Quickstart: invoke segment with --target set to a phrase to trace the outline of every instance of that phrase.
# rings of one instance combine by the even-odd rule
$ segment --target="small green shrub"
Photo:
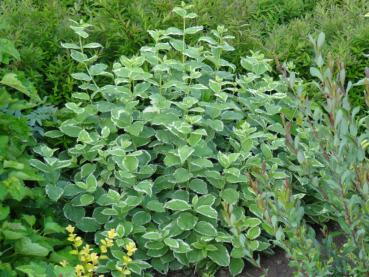
[[[154,45],[142,47],[138,54],[130,58],[123,56],[111,66],[96,62],[101,44],[87,42],[89,24],[75,22],[71,27],[79,37],[79,43],[62,43],[63,47],[70,49],[71,55],[85,70],[71,75],[81,83],[78,91],[72,94],[75,102],[66,103],[66,108],[73,112],[72,116],[60,124],[59,129],[44,133],[49,138],[68,137],[74,141],[68,149],[53,149],[43,145],[34,150],[43,157],[43,161],[32,159],[31,164],[44,173],[47,194],[52,200],[64,203],[64,215],[81,231],[93,234],[97,244],[103,230],[115,228],[120,236],[129,236],[137,243],[138,249],[134,259],[147,261],[156,271],[166,274],[170,270],[179,270],[194,266],[200,272],[212,274],[220,267],[229,267],[234,276],[242,271],[245,259],[258,266],[254,253],[266,250],[269,246],[268,239],[262,235],[263,224],[255,215],[257,206],[246,175],[268,169],[275,183],[281,183],[287,175],[279,168],[284,163],[273,154],[284,150],[283,128],[277,116],[285,99],[287,86],[282,82],[274,80],[268,75],[272,68],[262,54],[256,53],[241,60],[241,65],[248,73],[244,75],[235,75],[236,66],[222,58],[222,54],[233,50],[228,41],[232,39],[221,26],[205,35],[202,26],[191,26],[190,21],[197,15],[189,10],[187,5],[173,9],[181,17],[182,27],[148,31],[154,40]],[[113,276],[119,276],[115,268],[116,261],[112,258],[109,264],[99,267],[98,272],[112,272]],[[201,36],[195,45],[189,44],[191,35]],[[137,274],[142,264],[128,268]]]
[[[300,81],[294,86],[299,102],[296,108],[296,122],[285,121],[286,135],[286,144],[290,151],[289,170],[294,177],[287,180],[284,187],[273,187],[260,180],[258,189],[265,192],[259,194],[260,206],[264,208],[264,218],[273,228],[276,239],[275,243],[285,249],[289,255],[297,276],[364,276],[368,275],[369,257],[369,147],[369,114],[365,111],[363,117],[358,117],[359,108],[350,106],[349,91],[353,86],[351,82],[346,83],[346,73],[342,63],[329,59],[324,61],[321,53],[325,35],[321,34],[317,41],[313,41],[316,54],[315,59],[316,66],[310,69],[312,76],[317,79],[316,85],[326,100],[324,105],[309,101]],[[319,243],[315,232],[304,219],[305,214],[318,223],[337,224],[338,230],[323,229],[323,239]],[[340,245],[334,239],[339,235],[343,241]],[[358,84],[366,84],[368,92],[368,79],[366,78]],[[366,98],[367,105],[369,99],[367,93]],[[294,81],[290,78],[292,86]]]

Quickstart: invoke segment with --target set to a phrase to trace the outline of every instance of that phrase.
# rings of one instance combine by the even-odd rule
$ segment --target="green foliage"
[[[53,263],[49,263],[65,243],[63,239],[64,228],[58,224],[52,207],[52,202],[48,200],[43,189],[36,184],[43,179],[38,172],[30,164],[29,148],[36,145],[29,128],[26,119],[0,112],[0,218],[0,274],[4,276],[22,276],[20,272],[29,272],[28,276],[42,276],[35,273],[40,267],[44,272],[47,267],[53,268]],[[57,258],[54,262],[59,262]]]
[[[42,120],[50,118],[46,111],[48,107],[41,106],[28,114],[28,110],[37,106],[40,100],[36,90],[31,83],[17,74],[7,71],[0,81],[0,94],[0,187],[0,276],[7,276],[44,276],[55,276],[53,274],[66,273],[57,263],[64,259],[69,260],[67,252],[59,254],[65,247],[65,241],[63,237],[64,229],[58,222],[52,201],[48,200],[44,189],[37,184],[44,179],[30,164],[29,150],[37,144],[31,131],[42,133]],[[10,66],[15,62],[19,61],[19,54],[10,41],[2,39],[0,62]],[[14,97],[19,96],[22,100]]]
[[[363,53],[369,53],[369,20],[363,16],[369,9],[367,1],[267,0],[193,0],[190,7],[175,0],[122,0],[78,1],[5,0],[0,3],[0,216],[0,276],[73,276],[78,261],[67,246],[61,222],[68,221],[77,227],[87,243],[104,248],[102,242],[110,230],[116,229],[116,243],[96,272],[120,276],[126,269],[141,277],[150,267],[161,274],[193,267],[205,276],[213,276],[220,267],[227,267],[233,276],[240,274],[246,261],[259,266],[258,253],[271,249],[272,245],[282,247],[288,255],[297,276],[363,276],[368,273],[369,118],[365,104],[369,105],[369,78],[362,79],[368,61]],[[132,263],[126,261],[127,244],[136,240],[138,249]],[[314,46],[315,57],[307,39],[308,34],[316,34],[324,30],[329,44],[324,48],[325,35],[320,34],[317,40],[310,39]],[[66,106],[59,111],[46,102]],[[76,33],[79,40],[75,43],[59,43],[72,40]],[[38,160],[29,153],[30,147],[38,156]],[[69,18],[78,20],[69,28]],[[274,78],[279,72],[285,81]],[[337,237],[343,239],[344,243],[336,243]],[[345,82],[347,76],[354,84]]]
[[[22,72],[33,84],[42,98],[48,96],[49,103],[57,104],[63,99],[68,99],[71,90],[73,86],[69,73],[75,69],[69,69],[73,64],[68,59],[67,55],[60,50],[60,41],[68,38],[71,34],[69,31],[67,18],[68,16],[67,7],[63,7],[58,1],[35,1],[31,0],[19,1],[6,0],[0,2],[0,7],[1,13],[0,36],[13,42],[19,52],[19,62],[12,64],[10,68],[4,68],[14,73]]]
[[[234,75],[236,66],[224,59],[222,54],[234,50],[228,42],[232,39],[223,27],[219,27],[208,35],[200,37],[195,45],[190,44],[192,35],[198,35],[204,27],[189,24],[197,15],[189,10],[187,5],[172,10],[181,17],[182,27],[149,31],[155,44],[142,47],[140,53],[130,58],[123,56],[110,67],[97,61],[101,44],[84,42],[88,37],[89,24],[75,22],[71,27],[80,39],[78,43],[62,43],[63,47],[70,49],[71,56],[84,70],[71,75],[81,83],[78,92],[71,94],[76,101],[66,103],[66,108],[73,112],[72,116],[60,124],[59,129],[44,134],[50,137],[68,136],[74,143],[67,149],[52,149],[44,144],[34,149],[44,160],[32,160],[31,164],[43,172],[47,183],[46,192],[52,200],[65,202],[64,215],[83,232],[95,234],[95,239],[103,231],[112,228],[122,230],[122,235],[131,237],[138,245],[137,258],[148,261],[155,270],[164,274],[171,270],[177,270],[195,265],[199,271],[213,273],[219,267],[228,267],[232,262],[232,270],[239,273],[243,267],[243,258],[257,266],[254,254],[269,247],[268,240],[262,234],[262,222],[255,217],[255,196],[248,187],[246,174],[268,168],[276,184],[281,183],[286,174],[278,168],[284,163],[272,153],[283,150],[282,126],[276,117],[286,96],[287,85],[268,76],[271,68],[267,60],[259,52],[241,60],[241,64],[248,73],[244,75]]]
[[[68,19],[82,18],[87,22],[95,26],[94,31],[91,35],[93,41],[99,41],[106,47],[100,57],[102,62],[110,63],[119,58],[122,54],[131,55],[138,49],[150,41],[150,36],[146,30],[177,26],[180,22],[171,10],[181,2],[177,0],[146,0],[124,1],[119,0],[81,1],[68,0],[60,1],[55,0],[49,1],[26,0],[18,1],[4,0],[1,4],[1,15],[0,36],[12,40],[19,50],[22,61],[14,65],[17,70],[26,72],[26,76],[34,83],[42,98],[48,95],[49,103],[60,104],[71,100],[70,96],[77,83],[69,74],[76,71],[76,66],[68,56],[60,47],[59,42],[70,40],[72,34],[68,29]],[[230,32],[235,38],[233,44],[237,50],[226,56],[232,63],[236,63],[251,50],[258,50],[275,60],[273,66],[280,70],[284,61],[293,61],[297,72],[305,79],[310,80],[309,71],[312,52],[306,37],[321,31],[325,32],[330,45],[329,51],[347,65],[349,78],[356,82],[361,78],[367,62],[361,53],[369,51],[368,31],[369,20],[363,17],[369,8],[366,0],[335,1],[331,0],[262,0],[211,0],[207,1],[193,0],[193,11],[200,15],[196,20],[196,24],[205,26],[205,30],[215,29],[218,25],[226,25]],[[354,104],[364,106],[360,89],[354,88],[350,93]],[[314,89],[311,94],[318,93]],[[193,36],[193,43],[197,38]]]

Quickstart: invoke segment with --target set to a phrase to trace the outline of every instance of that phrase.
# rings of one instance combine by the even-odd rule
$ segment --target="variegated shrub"
[[[173,10],[183,19],[183,27],[149,31],[154,43],[142,48],[136,56],[130,57],[123,56],[111,66],[96,62],[102,47],[99,43],[87,43],[89,25],[75,22],[71,27],[79,37],[79,43],[64,43],[63,47],[70,50],[71,57],[80,64],[81,71],[73,74],[73,78],[82,81],[78,91],[73,94],[75,101],[65,104],[71,116],[60,124],[59,130],[48,131],[45,135],[51,138],[66,137],[71,141],[67,150],[52,149],[44,144],[35,150],[44,160],[33,160],[32,164],[44,173],[46,191],[49,197],[63,205],[64,216],[82,232],[95,233],[95,241],[98,242],[102,232],[113,228],[117,230],[117,244],[124,245],[120,237],[131,237],[137,244],[134,262],[129,265],[131,271],[138,275],[150,265],[161,273],[195,266],[201,272],[211,274],[221,267],[229,267],[234,276],[243,270],[245,260],[258,265],[255,253],[266,250],[269,246],[267,234],[272,227],[261,222],[261,212],[255,200],[255,191],[252,187],[253,175],[267,172],[271,184],[280,185],[287,176],[282,169],[284,162],[278,157],[284,153],[284,131],[279,114],[281,110],[292,118],[293,110],[285,108],[287,86],[271,77],[269,61],[256,52],[240,61],[244,74],[235,74],[236,66],[223,58],[224,54],[233,50],[225,28],[221,27],[206,33],[201,26],[190,26],[190,21],[197,16],[184,5]],[[113,276],[120,276],[116,268],[119,257],[113,257],[99,266],[98,272],[112,272]],[[196,45],[186,44],[189,36],[198,36]]]

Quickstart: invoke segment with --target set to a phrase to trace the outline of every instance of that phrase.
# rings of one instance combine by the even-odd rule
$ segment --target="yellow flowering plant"
[[[133,256],[137,249],[136,244],[130,240],[123,246],[126,251],[124,252],[120,251],[121,247],[116,244],[116,240],[118,236],[116,230],[113,228],[103,234],[104,238],[100,239],[98,247],[91,245],[86,242],[79,236],[75,232],[75,227],[68,225],[66,229],[68,236],[67,240],[71,242],[73,247],[71,254],[76,255],[78,259],[78,264],[74,265],[74,272],[76,277],[84,277],[103,276],[98,273],[105,273],[110,270],[113,274],[113,276],[121,277],[131,275],[132,271],[130,270],[130,266],[133,262],[132,256]],[[64,267],[68,265],[68,261],[62,261],[61,264]],[[109,256],[109,251],[113,252],[115,253]],[[115,262],[115,260],[119,255],[119,260]]]

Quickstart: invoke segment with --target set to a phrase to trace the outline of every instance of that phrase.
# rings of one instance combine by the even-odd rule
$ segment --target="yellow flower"
[[[60,263],[60,264],[62,267],[66,267],[68,264],[69,263],[65,260],[62,260]]]
[[[98,262],[99,256],[95,253],[91,253],[90,256],[90,260],[95,266]]]
[[[81,277],[85,272],[84,267],[82,265],[79,265],[75,266],[75,272],[78,277]]]
[[[107,253],[107,247],[104,245],[100,245],[100,249],[101,253]]]
[[[114,239],[116,236],[117,235],[115,229],[113,228],[107,232],[107,235],[109,239]]]
[[[76,228],[70,225],[69,224],[66,228],[67,232],[70,233],[74,233],[75,229]]]
[[[135,253],[137,249],[135,243],[133,242],[129,242],[126,246],[127,251],[127,255],[130,256],[131,256]]]
[[[75,240],[76,236],[76,234],[70,234],[67,239],[69,241],[73,242]]]
[[[93,272],[96,267],[92,264],[91,263],[87,263],[86,265],[85,263],[85,266],[88,272]]]
[[[81,256],[82,255],[88,256],[90,254],[90,250],[91,250],[89,245],[87,243],[87,246],[86,244],[80,252]]]
[[[127,265],[133,260],[128,256],[123,256],[123,258],[122,259],[124,264]]]
[[[108,239],[102,239],[100,242],[100,250],[104,253],[106,253],[108,248],[112,246],[113,244],[112,245],[112,240]]]
[[[112,247],[113,245],[113,240],[109,239],[106,239],[106,243],[107,247]]]
[[[74,246],[77,248],[82,245],[83,241],[82,241],[81,237],[77,236],[74,240]]]
[[[364,15],[365,17],[369,17],[369,12]]]

